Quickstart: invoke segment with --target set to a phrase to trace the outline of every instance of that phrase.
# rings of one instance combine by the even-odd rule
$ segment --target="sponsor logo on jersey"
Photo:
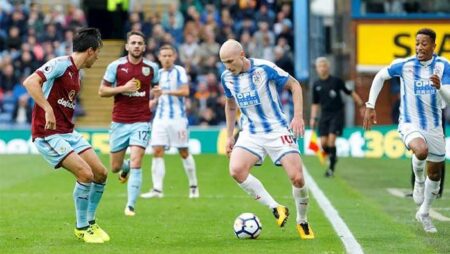
[[[433,83],[429,80],[417,80],[415,81],[414,82],[414,94],[418,95],[429,94],[434,94],[436,93],[436,89],[430,85]]]
[[[60,98],[60,100],[59,98],[57,102],[60,106],[61,105],[67,108],[74,109],[75,109],[75,106],[76,104],[68,100],[63,99],[65,98]]]
[[[138,92],[140,91],[134,91],[136,92],[127,93],[123,93],[123,95],[130,97],[145,97],[146,95],[146,91]]]
[[[259,96],[256,90],[252,91],[239,93],[236,94],[236,99],[240,107],[246,107],[261,104]]]
[[[144,76],[148,76],[150,73],[150,68],[148,67],[142,67],[142,73]]]

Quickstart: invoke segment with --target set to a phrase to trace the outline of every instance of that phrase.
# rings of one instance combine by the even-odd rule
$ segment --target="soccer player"
[[[295,201],[297,213],[297,229],[301,239],[314,239],[314,234],[307,220],[307,210],[309,199],[308,192],[303,174],[301,158],[299,154],[296,138],[304,134],[304,127],[302,103],[303,103],[301,86],[297,80],[271,62],[261,59],[246,58],[242,46],[239,42],[229,39],[220,48],[220,58],[226,68],[221,77],[221,81],[227,98],[225,108],[227,134],[226,149],[227,154],[230,158],[229,168],[230,174],[243,190],[262,204],[272,209],[278,226],[283,227],[289,215],[288,208],[276,202],[257,178],[250,174],[251,167],[262,163],[266,155],[270,156],[275,165],[283,166],[292,184],[292,193]],[[289,89],[292,93],[294,106],[294,114],[290,125],[282,111],[277,88]],[[236,113],[239,107],[241,114],[241,124],[242,130],[236,143],[233,134],[236,122]]]
[[[177,147],[182,160],[184,169],[188,178],[189,186],[189,198],[198,198],[199,194],[198,183],[196,175],[196,165],[193,157],[189,152],[189,138],[188,123],[185,106],[185,97],[189,95],[189,91],[188,80],[185,69],[181,66],[174,64],[177,56],[175,49],[169,45],[164,45],[160,48],[158,57],[162,67],[159,71],[160,80],[159,84],[162,94],[158,99],[157,106],[152,126],[151,141],[151,146],[153,147],[152,174],[153,187],[149,192],[141,194],[141,197],[146,198],[163,197],[163,180],[165,175],[164,150],[169,147]]]
[[[364,115],[364,104],[362,100],[355,91],[351,91],[346,87],[344,82],[340,78],[330,75],[330,64],[327,58],[323,57],[320,57],[315,60],[316,70],[320,80],[315,81],[313,87],[313,102],[311,108],[310,127],[314,129],[319,119],[318,115],[320,107],[321,113],[319,124],[319,133],[321,145],[322,148],[329,157],[329,166],[325,173],[325,177],[333,177],[335,170],[335,165],[337,161],[336,144],[336,138],[342,134],[344,125],[344,106],[341,95],[341,91],[348,95],[351,95],[353,99],[361,109],[361,115]]]
[[[159,87],[151,87],[158,82],[158,66],[154,63],[144,58],[143,55],[145,51],[145,40],[144,36],[141,32],[133,31],[128,33],[125,48],[128,53],[127,56],[122,57],[109,64],[106,71],[99,89],[99,95],[102,97],[110,97],[114,96],[114,104],[110,129],[110,158],[111,168],[113,173],[119,173],[119,178],[120,182],[124,183],[128,181],[127,187],[128,197],[124,212],[126,216],[134,216],[136,201],[141,189],[142,179],[142,171],[141,169],[142,159],[149,141],[151,127],[150,123],[151,119],[151,112],[149,108],[151,90],[155,96],[159,96]],[[129,146],[130,150],[130,160],[124,160],[126,151]]]
[[[412,159],[413,168],[415,175],[415,181],[413,193],[413,198],[416,204],[420,206],[416,214],[416,219],[422,223],[425,232],[436,234],[437,230],[429,215],[430,206],[438,194],[441,177],[441,173],[445,159],[445,142],[441,120],[441,108],[443,101],[450,102],[450,65],[447,60],[434,54],[436,34],[432,29],[424,28],[417,32],[415,45],[416,55],[403,59],[394,60],[389,67],[385,67],[377,73],[372,83],[364,117],[364,128],[369,130],[376,121],[375,103],[384,81],[396,76],[401,78],[401,99],[398,131],[406,147],[413,152]],[[425,165],[428,173],[424,174]]]
[[[73,53],[69,56],[63,56],[52,59],[39,68],[24,81],[24,85],[30,95],[36,103],[33,109],[32,124],[32,139],[38,150],[43,156],[46,161],[56,168],[63,167],[74,175],[76,180],[73,196],[76,213],[76,227],[74,231],[76,236],[88,243],[102,243],[110,239],[107,233],[99,227],[95,220],[95,214],[103,193],[108,172],[88,142],[75,130],[72,120],[76,103],[75,99],[80,91],[79,70],[85,68],[90,68],[97,59],[102,43],[99,31],[95,28],[83,28],[78,31],[73,39]]]

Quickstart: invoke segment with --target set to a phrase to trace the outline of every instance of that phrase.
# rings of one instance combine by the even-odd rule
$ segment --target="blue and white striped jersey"
[[[258,133],[269,133],[280,128],[288,128],[288,122],[286,117],[282,110],[282,105],[277,91],[284,87],[290,75],[271,62],[263,59],[256,59],[250,58],[251,67],[247,72],[234,76],[230,71],[226,70],[222,73],[221,80],[226,97],[230,98],[234,98],[241,111],[241,126],[243,130],[253,134]]]
[[[186,118],[185,101],[184,97],[163,94],[159,98],[154,120],[167,119],[173,119]],[[175,64],[170,70],[166,70],[162,69],[159,70],[159,78],[160,76],[159,84],[160,88],[164,91],[171,90],[176,90],[183,85],[188,84],[188,80],[185,69],[181,66]]]
[[[450,63],[444,58],[434,55],[432,59],[425,62],[421,62],[414,56],[407,58],[394,60],[387,69],[388,73],[390,77],[400,77],[401,83],[401,90],[400,94],[401,98],[399,123],[412,123],[420,128],[424,130],[432,129],[441,126],[441,121],[442,107],[446,105],[435,88],[431,86],[432,83],[429,78],[433,73],[440,77],[442,85],[450,85]]]

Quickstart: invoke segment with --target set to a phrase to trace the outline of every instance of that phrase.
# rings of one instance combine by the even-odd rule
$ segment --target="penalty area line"
[[[340,217],[338,212],[331,203],[308,172],[307,168],[303,164],[303,174],[304,172],[306,182],[310,189],[312,194],[316,200],[326,217],[332,225],[335,231],[340,238],[343,243],[347,253],[358,254],[362,254],[364,253],[361,246],[357,241],[348,227],[342,218]]]

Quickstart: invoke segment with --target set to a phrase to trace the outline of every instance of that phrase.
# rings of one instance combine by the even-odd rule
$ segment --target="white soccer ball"
[[[262,229],[262,225],[259,219],[255,214],[251,213],[242,213],[235,219],[234,224],[234,231],[236,235],[239,239],[256,239],[260,234]]]

